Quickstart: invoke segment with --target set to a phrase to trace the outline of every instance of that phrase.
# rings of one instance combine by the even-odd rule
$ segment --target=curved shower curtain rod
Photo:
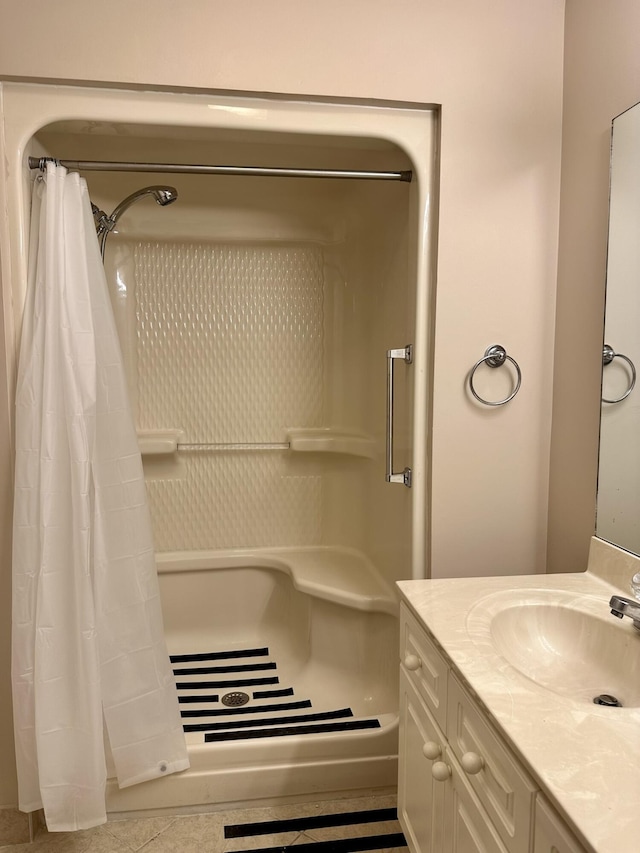
[[[369,171],[355,170],[242,166],[202,165],[96,161],[62,160],[51,157],[29,157],[28,164],[30,169],[45,170],[48,161],[72,169],[82,171],[108,171],[201,174],[272,177],[327,178],[352,179],[363,179],[411,182],[413,174],[411,170],[397,171]]]

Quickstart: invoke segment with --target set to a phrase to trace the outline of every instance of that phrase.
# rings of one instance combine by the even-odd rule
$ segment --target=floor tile
[[[313,839],[303,831],[293,843],[292,846],[296,846],[296,845],[312,843]]]
[[[225,853],[233,853],[237,851],[275,847],[279,849],[318,842],[380,834],[395,834],[401,831],[397,820],[387,820],[347,826],[340,826],[321,828],[305,828],[296,835],[295,830],[285,833],[265,835],[257,834],[228,839]],[[345,799],[281,806],[269,809],[258,809],[226,812],[223,817],[225,825],[279,821],[298,818],[319,817],[326,815],[338,815],[342,813],[366,811],[373,809],[396,809],[396,796],[392,796]]]
[[[103,828],[116,839],[127,844],[132,851],[138,851],[172,825],[178,819],[174,816],[166,818],[164,817],[109,821]]]
[[[190,816],[173,816],[112,821],[100,827],[76,833],[40,833],[33,844],[0,846],[0,853],[239,853],[239,851],[272,847],[281,850],[326,840],[400,832],[397,821],[374,822],[354,825],[300,830],[299,828],[285,833],[254,834],[237,838],[224,838],[224,826],[266,822],[396,807],[396,795],[329,800],[246,809],[237,809]],[[385,853],[406,853],[406,848],[385,851]]]
[[[76,832],[52,833],[44,832],[38,835],[35,841],[31,844],[22,844],[5,847],[0,847],[0,853],[131,853],[131,847],[116,839],[101,826],[93,829]]]
[[[282,849],[294,845],[302,834],[298,831],[293,832],[245,837],[230,839],[225,839],[223,849],[224,853],[237,853],[237,851],[272,848]]]
[[[29,822],[29,817],[27,814],[20,812],[16,809],[11,808],[9,809],[0,809],[0,845],[14,845],[30,841]]]
[[[224,849],[223,824],[219,813],[215,813],[175,818],[169,827],[147,843],[141,850],[145,853],[199,853],[223,853]]]

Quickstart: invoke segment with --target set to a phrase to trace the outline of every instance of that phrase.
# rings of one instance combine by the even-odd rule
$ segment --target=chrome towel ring
[[[496,344],[487,348],[483,357],[477,361],[471,370],[469,376],[469,387],[474,397],[483,404],[494,407],[501,406],[511,401],[519,391],[522,377],[521,370],[517,362],[510,356],[506,352],[505,348],[498,344]],[[479,366],[485,363],[492,368],[502,367],[506,361],[510,361],[516,370],[517,378],[516,384],[511,394],[502,400],[496,401],[489,401],[484,399],[477,393],[473,384],[474,375]]]
[[[602,402],[609,403],[619,403],[628,397],[635,386],[636,380],[636,370],[634,365],[629,357],[620,353],[616,353],[610,345],[604,343],[603,350],[603,367],[611,363],[615,358],[619,358],[625,361],[629,366],[631,373],[631,380],[627,389],[623,395],[615,399],[609,399],[602,397]]]

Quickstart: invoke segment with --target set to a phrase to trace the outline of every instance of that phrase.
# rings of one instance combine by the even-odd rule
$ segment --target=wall
[[[548,571],[580,571],[586,564],[590,537],[594,529],[594,512],[596,492],[602,332],[607,240],[610,132],[612,119],[640,99],[640,54],[637,48],[637,34],[640,29],[640,6],[633,0],[603,3],[598,0],[566,0],[566,24],[560,236],[553,411],[548,550]]]
[[[559,193],[564,2],[557,0],[495,0],[480,6],[472,0],[376,0],[303,4],[296,0],[217,2],[194,0],[180,4],[180,16],[171,0],[132,3],[127,0],[113,0],[93,15],[82,0],[58,0],[54,16],[48,0],[0,0],[0,77],[165,87],[260,91],[356,98],[377,98],[442,104],[441,145],[442,149],[434,403],[431,538],[433,576],[542,572],[545,566],[552,366]],[[466,374],[488,345],[501,342],[522,366],[524,384],[516,400],[500,410],[473,404],[465,387]],[[0,778],[0,803],[12,800],[13,781]],[[1,561],[3,578],[10,569],[6,539]]]

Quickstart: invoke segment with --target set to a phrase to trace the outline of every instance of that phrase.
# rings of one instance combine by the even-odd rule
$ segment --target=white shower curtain
[[[62,167],[48,163],[46,175],[35,183],[32,217],[29,282],[22,337],[16,403],[16,456],[13,567],[13,698],[20,809],[28,812],[44,807],[49,830],[82,830],[105,822],[105,731],[121,788],[188,768],[189,764],[172,672],[165,644],[157,578],[141,461],[127,395],[120,350],[92,217],[86,181]]]

